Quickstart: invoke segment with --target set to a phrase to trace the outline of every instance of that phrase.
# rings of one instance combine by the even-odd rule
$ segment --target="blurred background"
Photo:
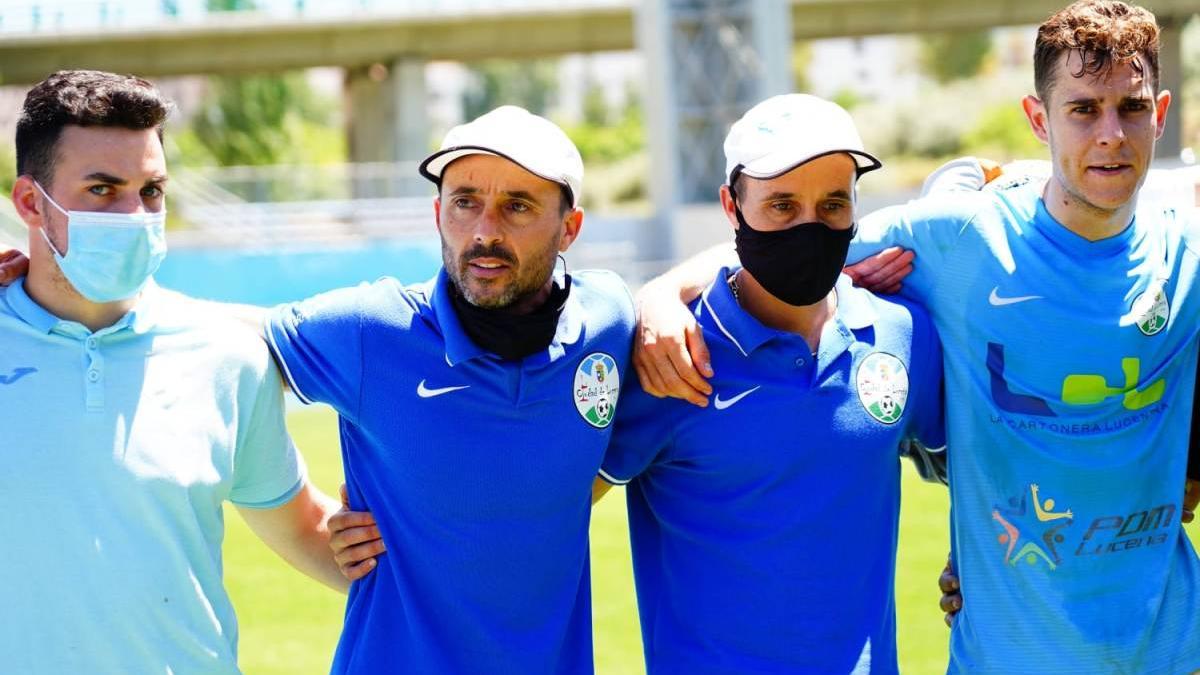
[[[430,277],[441,262],[431,207],[433,187],[417,175],[417,165],[449,128],[504,103],[518,104],[559,122],[579,146],[586,164],[583,204],[588,213],[582,238],[567,255],[569,268],[614,268],[634,286],[684,256],[730,237],[715,199],[724,167],[721,144],[729,125],[759,99],[798,90],[832,98],[852,111],[868,149],[883,158],[886,167],[861,181],[860,212],[911,198],[928,172],[947,158],[971,153],[1000,161],[1048,157],[1027,127],[1018,100],[1031,91],[1034,27],[1066,0],[575,0],[153,0],[67,1],[0,0],[0,189],[12,188],[14,124],[27,87],[56,69],[81,67],[134,73],[155,81],[178,105],[167,131],[171,252],[158,277],[160,283],[201,297],[266,305],[389,274],[409,283]],[[242,664],[247,673],[324,673],[340,624],[341,600],[283,567],[231,516],[226,567],[242,621]],[[907,467],[898,585],[902,663],[906,672],[943,672],[947,634],[937,610],[936,579],[947,551],[945,491],[915,482]],[[597,666],[600,673],[640,672],[641,663],[620,491],[599,506],[593,530]],[[1158,150],[1160,167],[1193,162],[1189,147],[1200,143],[1200,1],[1145,0],[1163,25],[1162,86],[1175,92],[1170,124]],[[342,481],[334,416],[326,409],[293,412],[289,424],[319,483],[330,492]],[[6,200],[0,200],[0,247],[25,247],[26,233]]]

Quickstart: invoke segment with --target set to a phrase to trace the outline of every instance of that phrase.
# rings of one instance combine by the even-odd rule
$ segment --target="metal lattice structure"
[[[641,3],[637,20],[638,46],[646,53],[648,73],[648,118],[653,166],[651,194],[659,210],[657,231],[646,233],[641,247],[648,256],[670,258],[677,252],[671,234],[679,205],[715,201],[717,188],[724,181],[723,141],[730,125],[750,107],[770,95],[791,90],[791,12],[788,3],[777,0],[666,0]]]

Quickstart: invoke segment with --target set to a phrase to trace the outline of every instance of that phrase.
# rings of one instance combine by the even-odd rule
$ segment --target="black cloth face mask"
[[[739,227],[735,235],[735,245],[741,264],[766,291],[783,302],[795,306],[811,305],[826,297],[833,288],[845,263],[849,245],[857,230],[857,223],[847,230],[835,230],[820,222],[801,223],[784,230],[774,231],[762,231],[752,228],[747,222],[734,196],[735,212]]]
[[[478,346],[507,360],[518,360],[546,349],[552,341],[557,330],[558,322],[570,292],[571,277],[567,274],[564,287],[555,283],[548,298],[542,306],[527,314],[513,314],[500,309],[490,309],[477,307],[466,300],[454,284],[450,284],[452,305],[465,333]]]

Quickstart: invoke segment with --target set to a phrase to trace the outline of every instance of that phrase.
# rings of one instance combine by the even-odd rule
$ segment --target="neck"
[[[1102,209],[1086,202],[1067,191],[1056,177],[1051,176],[1043,192],[1043,197],[1047,210],[1059,223],[1072,232],[1089,241],[1097,241],[1117,235],[1125,229],[1132,220],[1136,197],[1115,210]]]
[[[110,303],[94,303],[81,296],[63,275],[47,252],[39,250],[37,246],[31,246],[32,251],[29,272],[25,282],[26,292],[32,300],[59,319],[80,323],[94,332],[112,325],[131,310],[137,301],[137,297]]]
[[[823,299],[811,305],[799,306],[791,305],[780,300],[765,290],[753,277],[749,272],[744,269],[738,272],[739,302],[743,309],[765,325],[775,329],[799,335],[804,338],[811,351],[815,352],[819,346],[820,337],[825,325],[833,316],[836,309],[836,294],[833,290]]]

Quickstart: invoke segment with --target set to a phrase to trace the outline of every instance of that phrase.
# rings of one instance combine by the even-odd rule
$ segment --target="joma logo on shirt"
[[[9,375],[0,375],[0,385],[11,385],[28,375],[38,372],[37,368],[27,367],[18,367]]]
[[[1137,384],[1140,373],[1140,358],[1123,358],[1121,364],[1124,380],[1123,384],[1113,387],[1102,374],[1070,374],[1063,379],[1061,402],[1067,405],[1080,406],[1094,405],[1115,396],[1121,397],[1123,405],[1127,410],[1140,410],[1160,401],[1165,391],[1166,384],[1165,379],[1158,379],[1139,391]],[[1005,358],[1004,345],[988,342],[987,367],[989,372],[992,398],[999,408],[1008,412],[1033,416],[1058,417],[1044,398],[1013,392],[1004,376]]]

